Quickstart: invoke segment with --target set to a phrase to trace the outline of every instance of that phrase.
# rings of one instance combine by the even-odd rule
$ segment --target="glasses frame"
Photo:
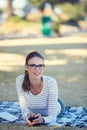
[[[33,70],[35,70],[37,67],[39,70],[43,70],[45,68],[45,64],[41,64],[35,65],[37,64],[27,64],[27,66],[28,66]]]

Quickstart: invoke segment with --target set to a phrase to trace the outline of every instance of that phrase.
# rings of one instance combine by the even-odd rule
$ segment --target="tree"
[[[7,0],[7,9],[8,17],[13,16],[13,11],[12,4],[12,0]]]
[[[80,2],[80,0],[29,0],[31,3],[37,6],[42,4],[43,3],[49,2],[52,6],[53,5],[60,3],[61,4],[67,2],[74,4],[78,2]]]
[[[87,0],[83,0],[82,3],[83,1],[84,8],[85,20],[87,20]]]

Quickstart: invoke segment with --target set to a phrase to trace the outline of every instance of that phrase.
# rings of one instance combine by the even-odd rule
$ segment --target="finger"
[[[35,124],[35,122],[30,122],[32,121],[27,120],[28,125],[30,126],[34,126]]]
[[[34,118],[33,122],[38,122],[39,120],[39,118],[35,119]]]
[[[41,117],[41,113],[40,115],[39,113],[34,116],[36,117]]]
[[[29,116],[33,117],[37,114],[33,113],[30,113],[32,114]]]
[[[29,113],[27,116],[28,119],[31,117],[35,116],[35,113]]]

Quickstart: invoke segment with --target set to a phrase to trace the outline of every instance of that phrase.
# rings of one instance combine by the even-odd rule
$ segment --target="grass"
[[[82,35],[74,35],[76,36],[57,38],[46,38],[26,39],[5,40],[0,41],[0,100],[3,101],[18,101],[18,97],[17,97],[15,80],[16,76],[17,76],[24,73],[24,63],[26,55],[30,52],[34,50],[38,51],[43,54],[45,58],[45,62],[46,66],[44,74],[49,75],[55,77],[58,82],[59,88],[59,94],[64,100],[67,106],[80,106],[87,107],[87,56],[87,34],[86,36]],[[79,130],[79,128],[67,128],[69,127],[60,128],[56,126],[48,126],[30,127],[26,126],[28,125],[14,124],[5,124],[1,123],[0,126],[0,130],[51,130]]]
[[[24,30],[29,30],[33,28],[31,27],[39,28],[40,23],[38,20],[38,22],[34,20],[35,21],[30,20],[26,20],[28,19],[24,20],[16,16],[13,17],[10,17],[7,19],[6,20],[3,24],[0,24],[0,35],[7,35],[12,33],[16,33],[20,32]]]
[[[1,124],[0,126],[0,130],[84,130],[86,129],[80,129],[82,128],[78,129],[80,128],[73,128],[73,127],[70,129],[69,127],[63,128],[65,127],[60,128],[56,126],[44,126],[30,127],[26,126],[28,125],[24,125],[16,124],[17,125],[13,124]]]

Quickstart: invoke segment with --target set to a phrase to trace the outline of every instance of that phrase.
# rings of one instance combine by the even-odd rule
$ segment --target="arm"
[[[53,80],[51,81],[49,86],[48,87],[49,98],[48,99],[48,116],[46,117],[44,117],[45,123],[49,123],[56,122],[56,118],[58,114],[59,112],[60,114],[60,109],[61,109],[59,104],[58,101],[58,88],[57,83],[55,79],[51,79]]]
[[[19,101],[21,109],[22,115],[24,120],[26,120],[27,113],[28,115],[30,112],[28,108],[27,100],[25,94],[25,93],[22,88],[22,85],[24,76],[22,75],[21,75],[17,77],[16,80],[16,87]],[[27,94],[27,93],[26,92],[26,94]]]

